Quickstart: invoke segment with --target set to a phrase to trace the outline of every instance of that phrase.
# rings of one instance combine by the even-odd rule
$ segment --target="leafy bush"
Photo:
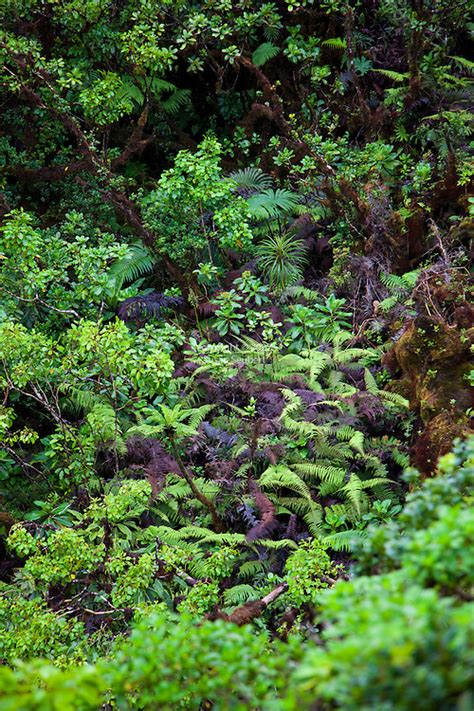
[[[250,247],[252,236],[248,221],[248,210],[245,200],[234,193],[234,182],[223,178],[219,162],[221,149],[217,139],[207,136],[194,154],[184,150],[176,157],[174,167],[163,173],[156,189],[142,200],[145,223],[154,232],[154,244],[157,251],[163,253],[184,267],[194,267],[208,254],[212,260],[212,252],[231,248],[246,252]]]
[[[472,642],[472,628],[470,622],[474,610],[470,602],[458,607],[450,598],[440,599],[435,592],[407,582],[403,574],[397,573],[341,583],[334,590],[327,593],[322,603],[329,625],[323,634],[325,647],[308,650],[292,680],[297,690],[289,696],[302,708],[311,708],[312,701],[319,698],[345,709],[392,709],[397,710],[445,708],[468,701],[473,678],[469,652]]]
[[[472,311],[468,267],[474,198],[470,198],[472,122],[467,102],[473,65],[467,56],[470,23],[466,3],[312,0],[253,3],[243,0],[176,1],[128,0],[5,0],[0,5],[0,390],[0,708],[11,709],[183,708],[334,709],[459,709],[472,706],[468,652],[473,589],[473,444],[466,436],[472,411],[469,394]]]

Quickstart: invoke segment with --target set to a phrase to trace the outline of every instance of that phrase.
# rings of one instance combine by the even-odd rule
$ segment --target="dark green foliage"
[[[0,710],[158,709],[364,709],[399,711],[469,708],[472,704],[469,659],[473,589],[472,440],[467,439],[472,328],[468,258],[472,229],[469,92],[472,72],[467,2],[288,0],[276,3],[212,0],[201,3],[142,0],[4,0],[0,13],[0,585]]]

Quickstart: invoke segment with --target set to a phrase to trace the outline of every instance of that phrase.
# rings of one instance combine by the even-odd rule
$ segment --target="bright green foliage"
[[[84,317],[95,316],[97,310],[119,299],[133,294],[125,291],[120,295],[121,284],[117,284],[109,270],[113,260],[129,254],[126,245],[120,245],[115,239],[113,234],[102,233],[93,236],[84,216],[77,212],[67,213],[59,230],[38,228],[32,215],[21,211],[13,211],[6,219],[0,231],[0,253],[2,257],[2,268],[0,274],[0,292],[2,296],[2,319],[20,320],[29,325],[36,323],[52,327],[77,319],[79,313]]]
[[[37,664],[1,672],[5,708],[26,708],[28,702],[32,708],[47,708],[54,704],[64,685],[84,678],[91,689],[91,698],[76,697],[71,709],[95,708],[99,694],[110,688],[115,699],[125,705],[133,699],[137,708],[188,708],[210,699],[217,708],[248,708],[249,704],[278,709],[311,709],[317,700],[349,709],[383,708],[397,710],[445,708],[449,703],[461,708],[470,701],[469,691],[473,681],[471,663],[472,603],[459,602],[453,597],[440,597],[436,590],[422,587],[420,580],[412,580],[411,567],[418,548],[409,546],[400,571],[338,583],[331,591],[320,591],[328,582],[327,574],[335,571],[326,552],[316,541],[307,541],[292,553],[287,562],[288,599],[313,600],[317,594],[319,614],[325,622],[321,645],[308,640],[302,649],[300,638],[290,638],[288,643],[270,642],[267,636],[248,627],[237,628],[224,621],[198,623],[183,613],[178,620],[160,607],[143,607],[130,638],[116,645],[109,660],[100,662],[94,667],[79,667],[73,671],[46,673],[46,668]],[[184,608],[200,615],[215,602],[215,585],[205,583],[195,587]],[[56,635],[55,655],[72,642],[74,631],[62,620],[62,632]],[[461,514],[459,506],[442,508],[440,522]],[[47,680],[46,691],[35,690],[35,674]],[[423,488],[414,494],[404,513],[408,516],[413,509],[413,500],[424,492]],[[426,499],[430,489],[443,484],[442,479],[427,483]],[[36,645],[44,644],[34,626]],[[442,467],[453,466],[448,455]],[[466,562],[461,562],[459,570],[467,573]],[[428,533],[425,551],[431,551]],[[418,531],[412,541],[418,541]]]
[[[155,572],[154,559],[151,554],[144,554],[139,559],[136,564],[132,565],[124,572],[118,575],[117,580],[112,591],[112,602],[117,607],[128,607],[146,600],[146,592],[151,587],[154,577]]]
[[[269,280],[272,286],[277,289],[282,290],[298,281],[302,276],[303,268],[306,262],[305,249],[303,243],[293,235],[290,234],[286,235],[277,235],[269,237],[264,240],[258,245],[257,254],[260,267]]]
[[[105,549],[103,543],[91,544],[85,532],[68,528],[62,528],[52,533],[46,541],[37,543],[34,550],[28,559],[22,571],[22,575],[30,576],[42,586],[54,583],[64,583],[74,580],[78,573],[84,574],[95,569],[104,558]],[[11,549],[18,553],[26,553],[24,543],[21,537],[17,548],[15,530],[14,528],[12,533],[7,540]]]
[[[446,579],[449,566],[455,565],[460,570],[461,565],[468,584],[472,586],[472,558],[470,545],[464,550],[455,544],[462,539],[468,543],[471,535],[470,528],[472,524],[469,509],[474,488],[474,440],[471,436],[465,443],[458,442],[452,452],[441,458],[438,465],[439,475],[427,481],[408,495],[406,504],[397,520],[384,527],[372,526],[367,530],[367,535],[355,543],[359,570],[365,572],[375,570],[379,572],[398,568],[401,559],[419,558],[416,568],[421,567],[420,572],[411,566],[415,579],[420,574],[433,583]],[[464,524],[458,531],[458,522],[453,512],[457,512]],[[451,547],[456,549],[456,559],[445,553]],[[411,479],[417,473],[409,469],[404,476]],[[457,576],[450,582],[456,587]]]
[[[119,75],[112,72],[103,72],[101,76],[87,88],[83,89],[79,96],[79,100],[83,108],[85,117],[100,127],[111,124],[115,122],[125,115],[133,113],[134,103],[130,94],[127,90],[127,86]]]
[[[248,221],[248,209],[245,201],[235,194],[233,181],[224,179],[219,162],[221,149],[216,139],[209,135],[200,145],[199,149],[194,153],[183,151],[176,157],[174,167],[163,173],[156,189],[143,199],[145,224],[154,232],[156,249],[184,267],[194,266],[208,254],[227,248],[243,251],[249,249],[252,237]]]
[[[329,585],[331,575],[338,572],[325,549],[317,539],[300,542],[297,551],[292,552],[287,560],[285,568],[288,585],[288,597],[292,605],[297,606],[306,602],[317,603],[319,591]]]
[[[336,298],[332,293],[323,303],[316,303],[310,306],[306,306],[302,304],[296,304],[291,307],[290,318],[292,325],[287,333],[287,338],[291,340],[291,350],[298,353],[304,348],[311,348],[323,341],[332,340],[339,331],[351,328],[348,319],[351,314],[344,310],[345,300]]]
[[[419,530],[404,547],[400,562],[402,567],[415,580],[424,585],[434,585],[446,592],[458,593],[464,590],[468,596],[470,590],[474,590],[474,512],[459,505],[454,507],[442,507],[438,514],[438,520],[425,529]]]
[[[60,711],[95,711],[101,702],[105,689],[105,680],[98,674],[96,669],[86,664],[65,671],[58,668],[41,660],[27,665],[19,665],[14,670],[4,666],[0,668],[0,701],[2,709],[6,711]]]
[[[470,197],[472,120],[468,101],[473,69],[468,53],[472,33],[467,2],[388,0],[291,0],[257,3],[246,0],[3,0],[0,9],[0,704],[3,710],[202,709],[428,711],[472,708],[473,490],[473,440],[461,441],[468,429],[472,308],[468,269],[474,198]]]
[[[472,603],[457,607],[450,598],[440,599],[435,592],[413,584],[409,586],[401,575],[394,574],[340,583],[334,591],[329,591],[322,603],[326,618],[332,622],[323,635],[327,645],[308,651],[295,675],[296,692],[290,693],[300,707],[310,708],[312,699],[321,698],[344,709],[384,709],[396,711],[409,711],[414,708],[428,711],[435,708],[446,708],[461,701],[463,696],[467,704],[473,679],[470,648],[472,643]]]
[[[145,481],[139,481],[132,480],[122,482],[117,491],[112,490],[110,493],[106,494],[102,502],[97,501],[91,505],[87,511],[87,515],[93,519],[98,520],[107,519],[112,525],[140,516],[146,509],[151,493],[151,487],[149,483]]]
[[[118,650],[114,667],[111,671],[111,681],[120,696],[140,689],[140,708],[149,709],[159,706],[164,709],[185,708],[211,698],[217,709],[244,709],[272,698],[284,682],[281,672],[288,663],[285,656],[276,655],[265,635],[254,635],[250,628],[235,628],[221,621],[197,625],[184,615],[179,624],[165,614],[158,612],[142,620],[138,625],[129,642],[124,644],[123,651]]]
[[[0,639],[0,657],[3,663],[10,664],[19,660],[26,660],[38,657],[54,659],[59,666],[64,667],[79,663],[84,659],[86,644],[83,624],[74,619],[61,617],[49,610],[45,602],[37,598],[28,600],[12,594],[12,591],[2,584],[0,588],[0,625],[2,632]]]

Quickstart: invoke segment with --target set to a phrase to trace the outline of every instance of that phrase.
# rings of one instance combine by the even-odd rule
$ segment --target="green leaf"
[[[252,54],[252,59],[253,63],[257,66],[262,66],[268,61],[276,56],[280,52],[279,48],[274,45],[270,42],[262,43]]]

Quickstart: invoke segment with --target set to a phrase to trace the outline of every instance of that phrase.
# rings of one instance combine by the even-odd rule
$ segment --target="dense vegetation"
[[[282,0],[262,3],[237,0],[3,0],[0,6],[0,175],[0,557],[0,710],[5,711],[108,709],[334,709],[386,711],[468,711],[473,700],[474,438],[469,433],[473,309],[469,299],[469,249],[473,234],[472,126],[469,0]]]

